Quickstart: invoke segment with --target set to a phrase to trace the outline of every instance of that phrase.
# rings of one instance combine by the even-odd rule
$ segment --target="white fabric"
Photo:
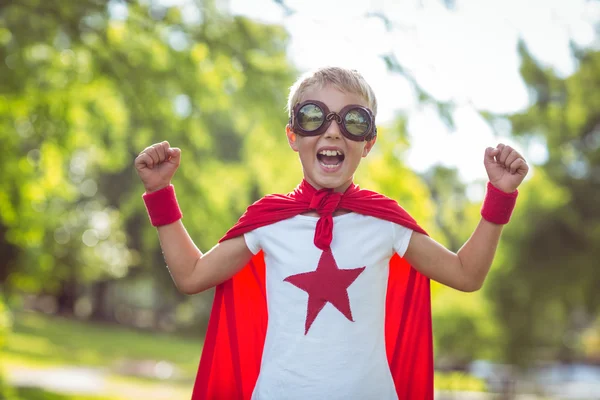
[[[266,226],[245,234],[245,240],[249,249],[255,254],[262,249],[265,253],[267,298],[269,319],[260,373],[252,398],[256,400],[284,399],[288,400],[325,399],[397,399],[385,352],[384,329],[385,305],[389,260],[395,251],[403,257],[413,231],[391,222],[353,213],[334,217],[332,252],[340,270],[367,267],[348,288],[353,323],[328,302],[321,311],[305,336],[305,328],[308,294],[285,280],[288,276],[315,270],[322,252],[312,243],[318,218],[301,215]]]

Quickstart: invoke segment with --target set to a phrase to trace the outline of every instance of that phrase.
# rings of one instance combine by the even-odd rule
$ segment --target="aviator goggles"
[[[342,134],[347,138],[354,141],[361,141],[370,140],[377,136],[377,131],[373,114],[369,109],[360,105],[347,105],[338,113],[330,111],[324,103],[314,100],[308,100],[294,106],[293,112],[291,117],[290,124],[294,132],[302,136],[315,136],[324,134],[334,119],[338,125]]]

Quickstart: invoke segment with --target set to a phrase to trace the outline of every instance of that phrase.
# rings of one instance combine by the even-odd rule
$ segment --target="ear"
[[[297,136],[293,131],[290,125],[288,123],[286,126],[286,134],[290,147],[296,152],[298,152],[297,140]]]
[[[363,158],[367,156],[371,150],[375,143],[377,139],[377,136],[376,136],[371,140],[367,141],[364,148],[363,149],[362,156]]]

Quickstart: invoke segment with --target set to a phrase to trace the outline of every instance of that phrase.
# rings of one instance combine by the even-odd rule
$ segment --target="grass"
[[[16,391],[17,398],[25,399],[30,400],[111,400],[111,398],[105,397],[92,396],[82,395],[67,395],[50,392],[39,388],[18,388]]]
[[[11,371],[24,370],[47,370],[59,367],[89,367],[97,369],[105,376],[106,384],[99,396],[66,395],[48,392],[42,388],[17,388],[18,399],[95,400],[143,398],[148,399],[182,399],[189,398],[201,351],[202,342],[200,332],[197,340],[181,338],[174,335],[142,332],[117,326],[83,322],[57,317],[52,317],[35,313],[16,314],[13,329],[5,346],[0,353],[1,364],[10,377]],[[171,379],[160,379],[151,374],[153,364],[162,360],[175,368]],[[137,374],[133,371],[145,365],[148,374]]]
[[[27,371],[51,370],[60,367],[90,367],[100,369],[106,378],[104,387],[96,395],[55,393],[40,387],[26,387],[16,388],[16,400],[128,400],[132,399],[165,400],[189,399],[201,351],[201,339],[191,340],[171,335],[142,332],[111,325],[89,323],[32,313],[15,314],[15,323],[6,345],[0,353],[1,365],[9,375],[16,370]],[[162,380],[150,375],[134,376],[118,368],[126,363],[139,365],[146,362],[165,361],[173,365],[178,372],[173,379]],[[435,382],[437,390],[458,390],[485,391],[485,385],[481,380],[462,374],[443,374],[436,371]]]
[[[98,366],[107,366],[119,360],[164,360],[177,365],[187,376],[192,377],[196,370],[202,344],[200,338],[196,341],[177,337],[172,335],[143,332],[111,325],[93,324],[56,317],[49,317],[41,314],[24,313],[16,315],[13,331],[3,351],[7,354],[38,362],[49,362],[53,364],[62,364]]]

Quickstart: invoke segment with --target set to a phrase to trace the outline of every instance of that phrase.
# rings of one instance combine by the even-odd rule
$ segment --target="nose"
[[[336,139],[341,137],[341,133],[339,123],[338,123],[336,118],[333,118],[330,122],[330,123],[327,129],[324,134],[325,137],[328,138]]]

